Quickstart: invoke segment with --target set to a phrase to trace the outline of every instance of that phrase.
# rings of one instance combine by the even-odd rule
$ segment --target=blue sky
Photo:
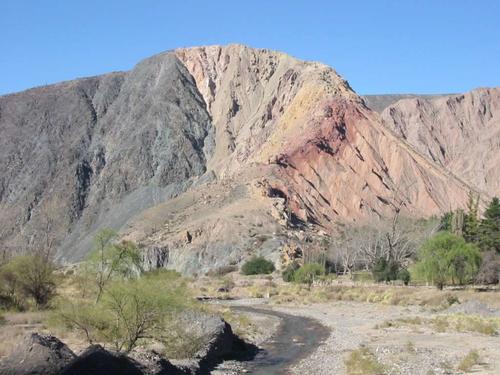
[[[361,1],[271,1],[235,1],[85,0],[0,0],[0,93],[14,92],[34,86],[113,71],[130,69],[140,60],[156,53],[178,47],[215,44],[242,43],[252,46],[280,50],[302,59],[321,61],[334,67],[359,94],[382,93],[442,93],[466,91],[479,86],[500,86],[500,1],[493,0]]]

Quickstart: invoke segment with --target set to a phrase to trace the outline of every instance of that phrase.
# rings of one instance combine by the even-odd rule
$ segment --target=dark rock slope
[[[102,226],[120,228],[128,218],[143,209],[185,190],[196,178],[205,172],[205,165],[212,148],[212,126],[203,101],[189,73],[174,55],[166,53],[143,61],[128,73],[117,73],[42,87],[15,94],[0,97],[0,237],[0,241],[16,253],[43,247],[60,248],[65,258],[78,259],[88,247],[94,231]]]

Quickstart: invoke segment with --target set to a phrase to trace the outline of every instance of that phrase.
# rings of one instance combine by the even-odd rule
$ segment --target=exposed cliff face
[[[386,108],[381,114],[384,125],[408,142],[418,151],[429,159],[445,168],[487,194],[500,195],[500,88],[478,89],[465,94],[445,96],[437,98],[415,98],[401,100]]]
[[[206,161],[213,149],[212,127],[202,99],[191,76],[176,57],[166,53],[144,61],[130,72],[80,80],[34,89],[0,98],[0,148],[2,163],[0,167],[0,222],[4,241],[17,251],[45,244],[45,228],[49,226],[50,236],[65,258],[78,259],[88,249],[92,232],[102,226],[120,228],[128,218],[145,208],[184,191],[190,185],[192,178],[204,174]]]
[[[299,61],[285,54],[237,45],[182,49],[158,55],[140,63],[131,71],[50,86],[0,98],[0,136],[2,160],[9,160],[0,171],[0,204],[4,243],[20,246],[40,241],[45,217],[56,218],[53,233],[62,259],[80,259],[88,249],[93,232],[100,227],[120,228],[124,237],[140,242],[145,249],[145,261],[148,267],[165,266],[191,273],[199,273],[227,264],[240,262],[251,253],[259,252],[277,260],[279,249],[290,241],[301,241],[333,228],[336,221],[388,215],[402,200],[408,213],[418,216],[431,215],[464,204],[469,187],[438,164],[428,160],[382,125],[379,115],[366,107],[363,101],[333,69],[323,64]]]

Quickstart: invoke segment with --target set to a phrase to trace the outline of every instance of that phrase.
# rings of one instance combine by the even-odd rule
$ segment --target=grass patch
[[[471,350],[462,360],[458,366],[457,369],[464,372],[469,372],[472,368],[474,366],[478,364],[479,364],[480,358],[480,357],[479,353],[475,350]]]
[[[344,362],[346,369],[347,375],[381,375],[385,374],[385,367],[379,362],[374,354],[370,349],[364,347],[359,349],[352,351]]]

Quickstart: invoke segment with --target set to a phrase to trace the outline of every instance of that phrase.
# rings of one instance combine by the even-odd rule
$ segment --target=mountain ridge
[[[92,235],[101,227],[108,226],[121,231],[123,237],[139,242],[153,265],[162,255],[166,266],[190,273],[205,271],[233,262],[241,262],[248,254],[248,249],[277,258],[280,249],[301,236],[298,228],[312,234],[330,232],[338,221],[384,217],[402,200],[408,215],[426,216],[464,205],[468,190],[472,188],[415,150],[415,145],[403,139],[380,119],[333,69],[321,63],[301,61],[282,53],[236,45],[175,49],[143,60],[128,72],[119,72],[46,86],[0,97],[0,131],[4,142],[2,160],[9,160],[0,171],[1,243],[17,252],[30,251],[41,243],[51,242],[60,261],[80,260],[90,248]],[[48,224],[57,230],[44,231]]]

